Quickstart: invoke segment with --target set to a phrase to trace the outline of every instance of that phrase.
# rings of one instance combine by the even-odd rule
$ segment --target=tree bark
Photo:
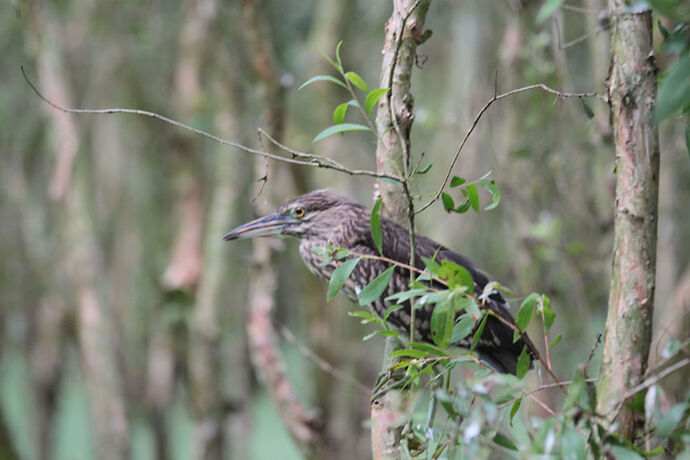
[[[658,201],[659,151],[658,132],[654,114],[657,88],[655,64],[652,45],[652,12],[630,13],[628,2],[621,0],[609,0],[611,24],[611,62],[608,87],[616,156],[615,226],[610,295],[604,347],[598,389],[597,410],[611,423],[617,423],[617,432],[631,439],[640,420],[622,400],[629,389],[640,382],[646,371],[651,339],[655,284]]]
[[[377,172],[402,176],[409,165],[410,132],[414,116],[413,111],[414,99],[410,91],[412,71],[415,63],[417,46],[423,42],[424,23],[430,0],[394,0],[394,11],[386,23],[380,82],[380,88],[391,88],[389,94],[381,98],[378,105],[376,120],[376,126],[379,139],[376,150]],[[376,196],[382,197],[382,212],[388,217],[402,224],[407,222],[408,203],[401,185],[382,181],[377,181]]]
[[[381,98],[377,108],[376,126],[379,139],[376,150],[377,172],[404,176],[409,167],[410,132],[413,119],[413,97],[410,91],[411,79],[418,44],[422,41],[424,22],[430,1],[394,0],[394,10],[386,24],[380,82],[380,87],[391,87],[388,95]],[[374,459],[392,459],[401,457],[400,445],[402,428],[410,419],[410,407],[413,398],[407,392],[391,390],[371,403],[372,454]],[[382,214],[402,224],[407,224],[408,200],[401,185],[379,181],[374,195],[382,197]],[[382,372],[386,372],[395,361],[391,354],[397,346],[396,339],[388,338]]]

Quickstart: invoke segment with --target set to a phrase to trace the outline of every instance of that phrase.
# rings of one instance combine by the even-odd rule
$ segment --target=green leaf
[[[450,187],[452,188],[457,187],[465,183],[466,181],[465,179],[457,176],[453,176],[450,183]]]
[[[549,348],[552,348],[559,343],[562,339],[562,334],[558,334],[550,344]]]
[[[467,201],[466,202],[459,206],[453,211],[456,213],[461,214],[467,212],[470,208],[470,203],[471,202]]]
[[[466,194],[467,199],[471,206],[475,211],[479,211],[479,199],[478,192],[477,188],[475,184],[470,184],[462,191]]]
[[[453,210],[455,205],[454,204],[453,198],[448,194],[444,192],[443,192],[441,196],[444,208],[446,212],[449,212]]]
[[[396,350],[391,353],[392,356],[401,357],[407,357],[417,359],[421,359],[429,357],[429,353],[420,350],[412,349],[403,349],[399,350]]]
[[[347,103],[342,103],[337,106],[333,113],[333,118],[335,125],[343,123],[349,104],[349,103],[345,102]]]
[[[387,297],[386,296],[386,300],[395,300],[398,302],[404,302],[413,297],[417,297],[425,294],[429,292],[428,288],[424,287],[425,288],[417,288],[393,294]]]
[[[480,339],[484,329],[487,320],[487,316],[485,315],[482,320],[479,326],[475,332],[472,341],[470,348],[470,351],[474,351]]]
[[[585,388],[585,384],[584,373],[582,369],[577,369],[574,376],[573,380],[568,389],[566,400],[564,403],[563,410],[567,410],[571,407],[577,402]]]
[[[340,290],[353,271],[360,259],[358,258],[352,258],[339,265],[332,273],[329,283],[327,295],[327,301],[330,301]]]
[[[364,125],[349,123],[341,123],[327,128],[318,134],[312,141],[312,144],[324,138],[337,133],[341,133],[349,131],[370,131],[369,127]]]
[[[369,311],[358,310],[353,312],[348,312],[348,316],[362,318],[361,324],[367,324],[373,322],[380,322],[379,318]]]
[[[393,274],[395,266],[391,266],[381,273],[372,281],[366,286],[362,290],[358,295],[359,305],[367,305],[378,299],[385,290]]]
[[[445,272],[443,279],[447,280],[449,289],[455,289],[459,287],[464,287],[468,293],[474,293],[474,281],[472,276],[466,268],[447,260],[443,260],[441,265]]]
[[[452,334],[454,321],[454,310],[452,307],[451,302],[446,301],[436,305],[432,312],[430,322],[430,326],[432,338],[435,344],[444,349],[448,347],[450,343],[450,339]]]
[[[499,432],[497,432],[493,438],[493,442],[500,446],[511,450],[518,451],[518,449],[514,442],[511,439]]]
[[[472,331],[475,325],[475,322],[472,317],[468,314],[464,314],[457,323],[453,326],[452,333],[450,339],[450,344],[455,344],[465,339]]]
[[[399,336],[399,332],[397,330],[386,329],[377,331],[376,330],[377,334],[387,336],[393,337],[397,338]]]
[[[663,25],[660,19],[657,22],[658,28],[664,40],[664,41],[668,39],[670,35],[670,33],[667,28]]]
[[[381,88],[370,91],[367,95],[365,101],[365,108],[367,115],[370,115],[374,107],[381,97],[390,90],[387,88]]]
[[[420,350],[430,353],[442,356],[444,355],[444,351],[437,347],[425,342],[409,342],[408,345],[409,347]]]
[[[518,379],[522,379],[526,375],[528,371],[530,366],[531,360],[530,356],[527,350],[527,346],[524,346],[518,358],[516,370],[516,375]]]
[[[327,75],[318,75],[311,78],[301,85],[298,89],[298,91],[310,84],[319,81],[329,81],[347,89],[347,85],[334,77]]]
[[[369,89],[367,85],[363,79],[357,73],[353,71],[349,71],[344,76],[354,85],[365,93],[369,93]]]
[[[584,112],[588,119],[592,119],[594,116],[594,114],[592,110],[582,97],[578,98],[582,106]]]
[[[516,316],[515,324],[519,331],[524,332],[528,325],[530,321],[535,307],[540,297],[538,293],[532,293],[524,300]],[[521,335],[518,331],[514,331],[514,342],[517,342]]]
[[[495,208],[499,205],[501,197],[500,191],[493,183],[487,182],[479,182],[476,184],[484,188],[492,194],[492,203],[486,206],[484,210],[491,210]]]
[[[392,313],[405,307],[403,306],[405,305],[398,304],[394,304],[387,308],[385,312],[383,317],[384,321],[386,321],[390,315]]]
[[[545,306],[542,311],[543,319],[546,332],[548,332],[552,326],[555,320],[556,315],[555,314],[550,308]]]
[[[687,408],[687,401],[674,406],[665,414],[660,418],[656,424],[657,431],[656,434],[662,439],[667,439],[678,426]]]
[[[685,139],[686,149],[689,155],[690,153],[690,126],[687,126],[685,130]]]
[[[611,451],[611,455],[617,460],[643,460],[643,457],[630,448],[618,445],[614,445],[610,447]]]
[[[432,167],[432,163],[430,163],[425,166],[417,171],[417,174],[423,175],[427,173]],[[687,131],[686,132],[687,134]],[[690,151],[690,148],[689,149]]]
[[[512,406],[510,412],[510,423],[512,426],[512,422],[514,417],[517,413],[520,407],[523,398],[521,397],[515,401]]]
[[[661,82],[658,94],[656,109],[656,114],[657,120],[662,120],[669,116],[684,105],[690,103],[690,51],[681,56],[675,64],[671,68]]]
[[[547,0],[542,6],[539,11],[536,18],[536,23],[541,23],[553,15],[557,9],[561,6],[564,0]]]
[[[372,209],[370,216],[370,226],[375,245],[380,255],[382,255],[382,235],[380,222],[381,218],[380,214],[382,205],[382,198],[379,198],[376,202]]]
[[[336,49],[336,58],[337,64],[336,68],[342,73],[343,71],[343,67],[340,52],[341,47],[342,47],[343,42],[342,40],[337,44]]]

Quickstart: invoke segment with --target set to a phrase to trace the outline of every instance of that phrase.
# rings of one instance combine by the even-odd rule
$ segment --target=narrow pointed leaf
[[[360,305],[366,305],[371,303],[381,296],[385,290],[393,274],[395,266],[391,266],[379,275],[365,287],[362,290],[358,295],[358,298]]]
[[[580,101],[584,112],[588,119],[592,119],[594,116],[594,114],[592,110],[583,98],[579,98]]]
[[[519,331],[524,332],[528,325],[532,317],[533,312],[536,305],[539,299],[539,294],[535,293],[532,293],[524,300],[516,316],[515,324]],[[514,331],[514,343],[519,339],[520,335],[518,331]]]
[[[484,182],[480,182],[476,184],[484,188],[492,194],[492,203],[486,206],[484,210],[490,210],[496,208],[500,202],[501,197],[499,189],[492,183]]]
[[[457,187],[465,183],[466,181],[465,179],[457,176],[453,176],[450,182],[450,187],[452,188]]]
[[[471,206],[475,211],[479,211],[479,199],[478,192],[477,188],[475,184],[468,184],[463,192],[466,192],[467,199]]]
[[[298,89],[298,91],[310,84],[319,81],[328,81],[336,84],[342,87],[347,89],[347,85],[334,77],[327,75],[318,75],[311,78],[302,84]]]
[[[518,449],[514,442],[511,439],[499,432],[497,432],[493,438],[493,442],[498,445],[507,449],[517,451]]]
[[[427,173],[432,167],[432,163],[430,163],[425,166],[417,171],[417,175],[418,174],[422,175]],[[686,132],[686,137],[689,143],[688,146],[689,152],[690,150],[690,138],[690,134],[688,134],[690,131],[690,127]]]
[[[528,352],[527,351],[527,346],[524,346],[518,358],[516,370],[516,375],[518,379],[522,379],[525,376],[529,369],[531,360]]]
[[[454,311],[451,305],[451,303],[446,301],[436,305],[431,315],[430,324],[432,339],[436,345],[443,349],[448,348],[453,329],[454,317]]]
[[[342,46],[343,42],[342,40],[337,44],[336,49],[336,54],[335,52],[337,64],[337,68],[342,74],[343,70],[342,61],[340,55],[340,50]]]
[[[451,344],[455,344],[467,338],[471,333],[475,325],[475,321],[471,317],[470,315],[466,314],[461,317],[461,318],[453,327],[451,336],[450,341]]]
[[[389,88],[378,88],[380,89],[375,89],[369,92],[366,97],[365,102],[365,106],[367,115],[370,115],[374,107],[381,97],[388,92]]]
[[[564,0],[547,0],[542,6],[539,11],[536,18],[536,22],[540,23],[544,21],[553,15],[557,9],[561,6]]]
[[[512,422],[514,417],[517,413],[520,407],[522,401],[522,397],[518,399],[513,403],[513,404],[510,411],[510,423],[512,426]]]
[[[453,210],[455,205],[454,204],[453,198],[448,194],[444,192],[443,192],[441,196],[443,205],[445,210],[445,211],[449,212]]]
[[[386,310],[383,317],[384,321],[386,321],[392,312],[399,310],[405,307],[403,306],[405,305],[398,304],[394,304],[386,309]]]
[[[355,86],[364,92],[369,94],[369,89],[363,78],[353,71],[345,73],[345,77]]]
[[[566,399],[563,406],[563,410],[567,410],[575,404],[584,390],[585,388],[585,382],[583,370],[579,368],[576,372],[572,382],[568,388]]]
[[[671,68],[661,82],[657,98],[656,113],[657,120],[662,120],[669,116],[684,105],[690,102],[690,78],[687,77],[690,73],[690,53],[684,53]]]
[[[324,138],[334,134],[341,133],[349,131],[370,131],[369,127],[363,125],[350,123],[341,123],[327,128],[318,134],[312,141],[312,144]]]
[[[556,345],[562,340],[562,334],[558,334],[553,340],[550,344],[549,348],[553,348]]]
[[[379,198],[376,202],[372,209],[370,216],[370,225],[372,236],[374,240],[375,245],[379,253],[382,254],[382,241],[381,222],[380,224],[381,216],[382,198]]]
[[[343,123],[349,104],[347,103],[342,103],[337,106],[333,113],[333,118],[335,125]]]
[[[482,320],[479,326],[475,332],[472,341],[470,348],[470,351],[474,351],[474,350],[479,342],[485,326],[487,318],[486,314]]]
[[[352,258],[339,265],[332,273],[329,283],[327,295],[327,301],[329,301],[338,293],[349,277],[360,259],[358,258]]]

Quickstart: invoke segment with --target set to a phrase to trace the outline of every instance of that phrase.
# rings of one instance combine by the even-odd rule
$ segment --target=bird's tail
[[[534,354],[530,347],[521,338],[513,343],[513,329],[505,324],[497,318],[492,316],[488,316],[484,330],[477,346],[476,351],[480,359],[498,372],[516,374],[518,359],[524,347],[527,347],[527,351],[530,359],[530,369],[532,366],[532,361],[534,358]]]

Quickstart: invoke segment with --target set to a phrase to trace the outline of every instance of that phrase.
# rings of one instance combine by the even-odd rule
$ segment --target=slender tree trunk
[[[410,131],[413,120],[413,97],[410,91],[411,79],[418,44],[422,41],[425,18],[430,1],[394,0],[394,10],[386,24],[380,82],[380,87],[391,87],[389,95],[380,99],[376,120],[377,131],[379,138],[376,153],[378,172],[401,175],[409,168]],[[401,458],[400,435],[405,424],[409,422],[412,397],[404,391],[390,391],[371,403],[371,426],[373,459]],[[381,196],[384,215],[403,224],[407,223],[408,203],[403,189],[400,185],[379,181],[375,195]],[[391,354],[397,346],[396,339],[388,339],[382,372],[386,372],[395,361]]]
[[[609,422],[617,424],[617,432],[631,439],[640,419],[624,403],[628,390],[642,380],[646,370],[651,338],[655,286],[659,164],[658,132],[654,114],[656,95],[656,66],[654,61],[652,43],[652,16],[650,11],[639,13],[628,13],[629,3],[623,0],[609,0],[611,24],[611,62],[608,87],[616,155],[615,230],[610,295],[604,347],[598,390],[598,412],[605,416]]]

